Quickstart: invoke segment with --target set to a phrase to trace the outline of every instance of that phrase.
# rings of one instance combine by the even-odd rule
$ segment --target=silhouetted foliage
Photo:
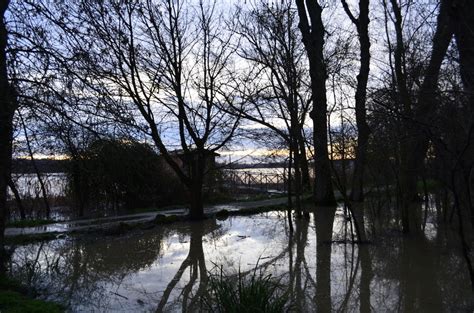
[[[116,208],[120,207],[133,208],[161,205],[169,203],[184,190],[176,176],[170,175],[166,163],[150,146],[132,141],[125,141],[102,139],[93,142],[82,152],[77,160],[71,161],[68,172],[71,189],[77,199],[83,199],[89,206],[111,208]]]

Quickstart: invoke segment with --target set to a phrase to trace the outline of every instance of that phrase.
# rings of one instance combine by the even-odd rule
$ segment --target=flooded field
[[[334,221],[322,218],[299,219],[294,222],[294,232],[290,234],[287,218],[283,212],[273,212],[252,216],[239,216],[221,220],[208,220],[192,223],[177,223],[148,230],[137,230],[121,236],[96,238],[92,236],[68,237],[48,242],[15,247],[10,266],[11,275],[39,290],[40,297],[62,303],[72,312],[166,312],[205,311],[209,309],[202,299],[210,275],[214,275],[222,269],[230,275],[239,271],[247,275],[256,268],[278,279],[291,299],[288,305],[288,311],[302,312],[473,312],[471,284],[465,260],[462,256],[457,237],[449,232],[437,232],[429,222],[426,228],[426,235],[418,239],[404,238],[397,233],[373,236],[372,243],[358,246],[347,243],[347,224],[340,207],[336,212]]]

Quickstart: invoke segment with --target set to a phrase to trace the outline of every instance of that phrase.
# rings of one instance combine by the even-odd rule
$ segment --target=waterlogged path
[[[187,207],[174,207],[173,209],[152,211],[148,212],[100,218],[85,219],[69,221],[63,221],[55,223],[33,227],[17,228],[11,227],[6,229],[5,234],[7,236],[30,235],[52,233],[61,233],[86,231],[117,226],[121,223],[125,223],[131,225],[149,222],[153,220],[159,214],[168,216],[172,215],[183,216],[188,213]],[[272,206],[287,204],[287,197],[276,198],[254,201],[242,201],[216,205],[206,206],[204,210],[206,214],[212,214],[222,210],[233,211],[238,211],[244,209],[267,207]]]

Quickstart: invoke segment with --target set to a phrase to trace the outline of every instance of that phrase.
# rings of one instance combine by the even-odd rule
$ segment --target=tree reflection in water
[[[216,228],[215,220],[209,220],[201,223],[194,222],[190,224],[190,239],[189,252],[171,281],[170,281],[162,295],[161,299],[155,312],[163,312],[169,300],[171,293],[176,287],[186,270],[189,270],[189,280],[182,289],[181,295],[175,300],[181,300],[182,312],[197,310],[197,307],[202,305],[199,300],[204,294],[208,277],[203,246],[203,236],[208,232]],[[199,286],[196,293],[192,296],[191,294],[193,287],[199,279]],[[204,222],[205,227],[202,226]]]
[[[331,255],[332,241],[334,217],[336,212],[335,208],[329,207],[317,207],[315,211],[315,222],[317,246],[316,249],[316,283],[315,304],[319,312],[331,312],[331,263]]]
[[[255,267],[277,278],[287,289],[290,300],[287,308],[294,312],[442,312],[465,311],[473,308],[472,293],[465,263],[456,234],[446,230],[415,238],[405,238],[390,230],[391,218],[377,222],[369,209],[365,216],[370,244],[356,245],[347,240],[353,237],[345,232],[345,225],[348,221],[341,208],[315,208],[310,219],[301,218],[294,221],[294,233],[289,232],[287,219],[277,212],[245,217],[231,217],[225,221],[207,220],[202,222],[173,224],[146,231],[136,231],[117,237],[100,237],[80,236],[17,247],[9,265],[12,275],[38,289],[43,297],[63,302],[72,311],[102,312],[107,311],[129,311],[183,312],[206,310],[202,297],[205,293],[209,272],[220,265],[228,272],[250,273]],[[427,229],[437,226],[431,223]],[[378,231],[382,225],[385,231]],[[434,219],[427,218],[428,224]]]

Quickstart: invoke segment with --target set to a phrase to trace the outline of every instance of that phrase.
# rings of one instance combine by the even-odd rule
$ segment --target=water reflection
[[[319,312],[331,312],[332,305],[331,298],[331,262],[332,238],[334,217],[336,212],[335,208],[329,207],[317,207],[315,211],[315,219],[316,237],[317,241],[316,246],[316,283],[315,304]]]
[[[308,238],[309,219],[305,218],[301,219],[296,219],[295,226],[294,240],[290,241],[297,247],[294,249],[296,252],[295,260],[293,265],[293,246],[289,248],[289,274],[290,288],[295,310],[301,312],[308,308],[308,301],[306,301],[305,289],[306,281],[303,281],[305,274],[309,272],[305,255],[305,249],[307,244]]]
[[[360,281],[359,285],[360,295],[360,312],[363,313],[367,312],[371,312],[371,308],[370,299],[371,295],[370,290],[370,286],[372,278],[372,269],[369,249],[367,245],[359,246],[359,255],[361,271]]]
[[[193,311],[202,306],[202,304],[199,300],[203,296],[206,289],[206,283],[208,279],[208,273],[205,260],[205,256],[203,248],[203,236],[208,232],[218,228],[214,221],[206,221],[202,223],[198,223],[194,222],[190,224],[190,230],[189,228],[190,238],[189,253],[180,266],[173,278],[168,284],[161,297],[156,312],[163,312],[169,301],[172,291],[176,289],[179,282],[180,282],[185,271],[189,271],[189,278],[182,289],[180,296],[175,299],[181,301],[182,312]],[[192,293],[194,285],[199,281],[197,290],[193,295]]]
[[[293,233],[289,232],[286,217],[280,213],[270,213],[247,217],[232,217],[223,221],[209,220],[197,223],[180,223],[145,231],[138,231],[119,237],[92,237],[66,238],[45,243],[17,247],[9,266],[12,274],[38,289],[43,297],[62,302],[73,312],[184,312],[205,311],[207,307],[203,297],[210,272],[218,266],[246,273],[257,267],[280,279],[285,285],[290,296],[289,310],[295,312],[445,312],[473,310],[472,293],[464,259],[459,250],[459,244],[453,244],[454,235],[441,238],[446,232],[438,232],[435,237],[403,238],[397,234],[372,236],[372,244],[352,245],[343,240],[348,221],[341,208],[316,208],[309,219],[295,219]],[[368,228],[375,223],[370,212],[366,216]],[[390,224],[389,218],[376,227]]]
[[[425,240],[421,238],[410,241],[403,241],[401,249],[402,259],[400,266],[401,277],[400,288],[400,294],[405,295],[402,299],[402,307],[404,312],[433,312],[443,305],[440,300],[441,290],[437,277],[438,261],[431,245]],[[412,275],[412,273],[417,273],[417,275]]]

